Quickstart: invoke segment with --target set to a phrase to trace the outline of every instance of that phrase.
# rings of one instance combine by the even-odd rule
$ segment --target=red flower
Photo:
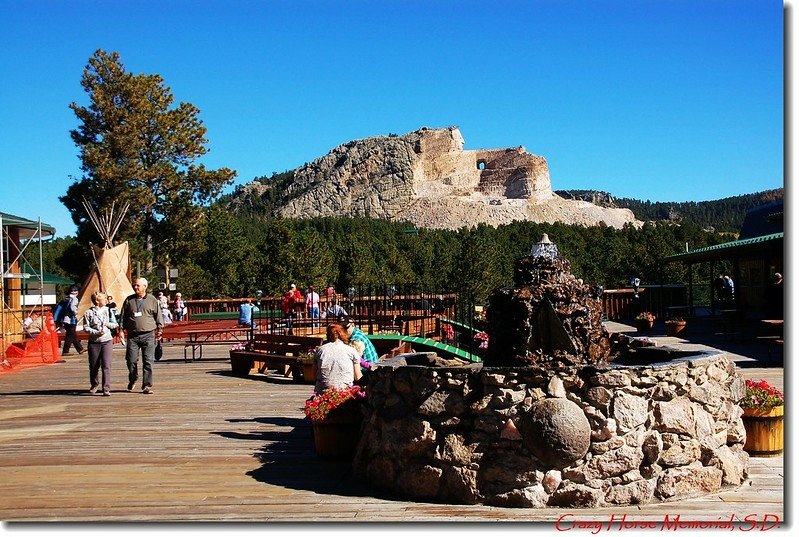
[[[488,348],[489,336],[485,331],[477,332],[473,337],[474,342],[479,342],[479,348],[484,350]]]
[[[451,324],[445,323],[443,324],[442,325],[442,330],[444,339],[449,340],[451,340],[450,341],[454,339],[454,330]]]
[[[784,396],[782,392],[775,387],[770,385],[767,381],[761,379],[758,383],[752,380],[746,380],[746,391],[744,399],[740,402],[740,406],[744,408],[750,408],[764,410],[770,410],[771,408],[784,405]]]
[[[364,398],[366,395],[365,391],[359,386],[350,386],[345,388],[329,388],[322,393],[315,396],[305,402],[304,411],[305,415],[314,422],[323,421],[331,411],[342,406],[345,402],[352,401]]]

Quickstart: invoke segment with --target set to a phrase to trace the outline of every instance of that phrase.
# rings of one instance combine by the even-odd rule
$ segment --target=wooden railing
[[[645,286],[640,288],[636,298],[633,288],[615,289],[604,290],[603,298],[603,309],[605,316],[608,320],[629,320],[634,319],[636,315],[642,311],[652,312],[658,319],[665,319],[668,315],[669,308],[688,306],[687,285],[663,285],[661,286]]]
[[[362,295],[356,296],[351,299],[343,295],[338,295],[338,303],[347,311],[348,315],[361,316],[372,314],[390,315],[421,316],[429,313],[433,308],[431,295],[423,295],[416,294],[391,297],[384,295]],[[194,314],[220,312],[237,313],[241,304],[245,302],[247,298],[228,298],[224,299],[207,299],[187,300],[188,320]],[[261,297],[260,301],[254,300],[262,312],[262,317],[273,316],[282,316],[282,296]],[[445,316],[454,316],[456,295],[452,293],[435,295],[443,301],[442,310],[435,312]],[[332,298],[321,296],[320,301],[320,311],[325,311],[333,302]],[[298,306],[298,312],[304,312],[304,302]]]

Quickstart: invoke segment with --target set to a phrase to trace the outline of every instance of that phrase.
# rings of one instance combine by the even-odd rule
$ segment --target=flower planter
[[[314,363],[301,363],[303,379],[305,383],[315,384],[316,380],[316,369]]]
[[[685,330],[687,323],[686,321],[665,321],[665,331],[667,336],[675,337],[678,336]]]
[[[636,325],[637,331],[646,332],[651,331],[654,325],[654,321],[650,321],[645,319],[636,319]]]
[[[753,456],[779,456],[783,453],[784,445],[784,406],[778,406],[765,410],[750,408],[745,408],[742,418],[746,432],[746,441],[743,449]]]
[[[354,456],[360,435],[362,416],[352,413],[333,416],[332,414],[324,420],[312,423],[313,440],[316,453],[319,458],[344,459],[351,460]]]

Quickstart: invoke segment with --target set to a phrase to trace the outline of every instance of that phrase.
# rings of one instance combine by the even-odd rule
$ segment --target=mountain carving
[[[281,196],[284,201],[276,210],[277,215],[292,218],[305,218],[321,216],[360,216],[410,222],[422,228],[456,229],[483,223],[495,226],[517,220],[592,225],[602,223],[619,228],[629,222],[639,224],[629,209],[600,207],[585,201],[565,199],[553,193],[547,163],[544,157],[530,154],[521,146],[512,148],[463,150],[464,140],[458,127],[435,129],[423,128],[402,136],[389,135],[348,142],[333,149],[326,155],[295,170],[293,180],[285,186]],[[258,195],[259,189],[244,188],[240,195]]]

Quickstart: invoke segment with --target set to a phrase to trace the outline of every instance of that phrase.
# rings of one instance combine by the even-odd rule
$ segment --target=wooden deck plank
[[[302,418],[302,404],[312,391],[311,385],[298,385],[283,377],[255,376],[245,379],[232,376],[221,346],[215,359],[183,363],[180,344],[165,347],[165,359],[155,365],[154,395],[125,392],[126,376],[123,348],[115,348],[112,397],[88,396],[87,364],[84,357],[67,357],[66,362],[0,376],[0,470],[4,491],[0,519],[6,521],[174,521],[489,522],[493,521],[554,522],[563,510],[433,504],[386,497],[354,481],[348,464],[319,460],[314,455],[309,424]],[[783,519],[784,458],[751,458],[749,480],[743,487],[700,498],[643,506],[576,510],[580,520],[606,521],[613,515],[627,514],[637,520],[663,521],[664,516],[681,515],[682,520],[715,520],[771,513]],[[743,369],[747,378],[781,379],[782,370]]]

